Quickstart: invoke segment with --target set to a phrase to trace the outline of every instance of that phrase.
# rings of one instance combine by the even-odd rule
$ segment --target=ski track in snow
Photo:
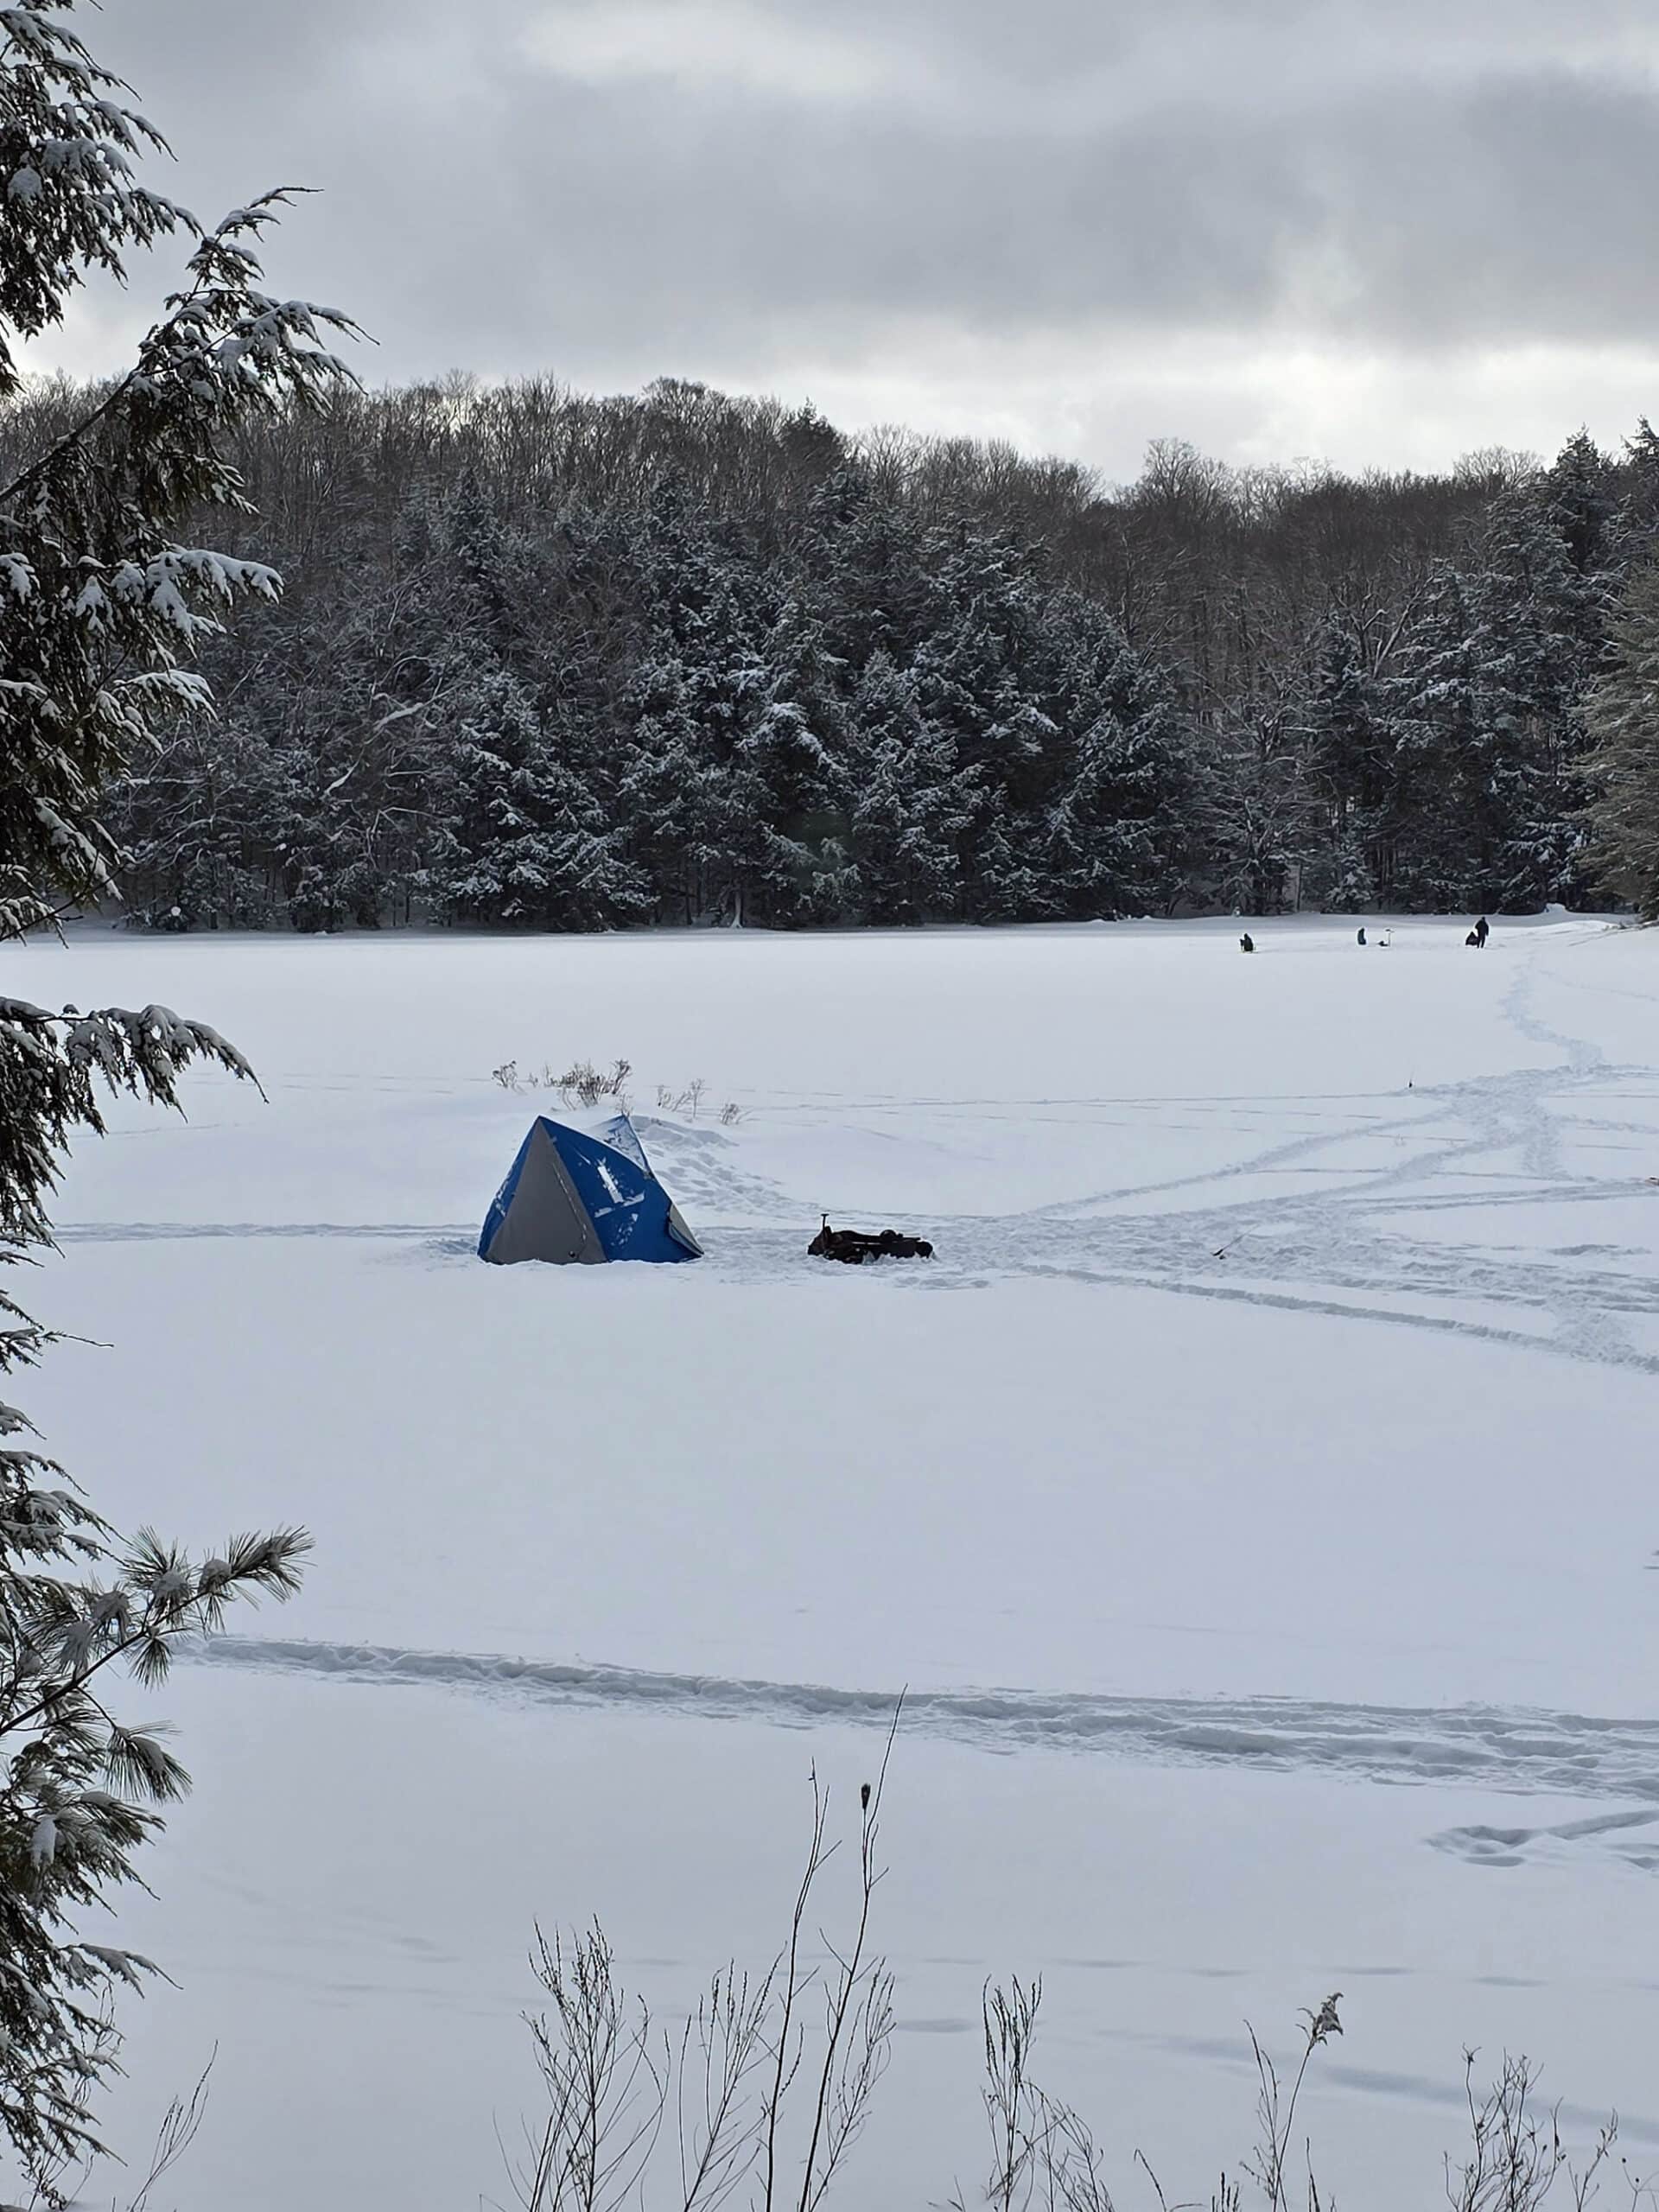
[[[1449,1333],[1656,1375],[1659,1353],[1632,1339],[1628,1323],[1659,1314],[1659,1284],[1649,1247],[1597,1239],[1594,1211],[1613,1202],[1659,1201],[1659,1184],[1647,1173],[1593,1178],[1568,1167],[1567,1144],[1614,1141],[1659,1167],[1659,1066],[1611,1065],[1596,1046],[1550,1028],[1533,1009],[1538,959],[1519,963],[1503,1009],[1516,1033],[1558,1063],[1373,1098],[896,1101],[815,1096],[788,1109],[879,1131],[887,1113],[931,1110],[993,1122],[1064,1107],[1072,1119],[1166,1117],[1173,1107],[1216,1115],[1320,1116],[1325,1125],[1212,1170],[1149,1184],[1117,1185],[1004,1217],[905,1217],[940,1254],[931,1265],[884,1267],[883,1280],[919,1294],[1052,1277]],[[1626,1801],[1618,1809],[1554,1824],[1472,1824],[1430,1837],[1435,1848],[1495,1868],[1597,1849],[1644,1872],[1659,1872],[1659,1723],[1484,1707],[1423,1711],[1272,1700],[1153,1699],[938,1689],[907,1696],[906,1726],[1004,1754],[1037,1749],[1175,1764],[1319,1770],[1359,1779]],[[195,1662],[385,1685],[433,1686],[556,1704],[603,1705],[791,1726],[888,1723],[894,1694],[645,1672],[623,1668],[353,1644],[216,1637],[191,1647]],[[801,1198],[741,1166],[741,1137],[641,1116],[653,1158],[704,1237],[707,1272],[736,1285],[860,1276],[805,1261]],[[473,1223],[108,1223],[62,1227],[64,1244],[154,1239],[359,1239],[405,1246],[435,1266],[470,1261],[478,1233]],[[1503,1242],[1504,1212],[1542,1204],[1583,1214],[1585,1235],[1548,1248]],[[1446,1215],[1491,1223],[1491,1241],[1451,1243],[1411,1233]],[[1650,1121],[1626,1119],[1615,1109],[1632,1091],[1654,1107]],[[1382,1166],[1355,1165],[1353,1148],[1391,1154]],[[860,1209],[871,1224],[899,1217]]]
[[[1343,1120],[1215,1169],[1155,1183],[1109,1187],[1010,1216],[904,1217],[901,1224],[931,1238],[939,1256],[930,1266],[886,1265],[884,1277],[917,1292],[971,1288],[1018,1278],[1059,1278],[1473,1338],[1594,1364],[1659,1375],[1659,1351],[1633,1338],[1628,1322],[1659,1316],[1659,1283],[1649,1249],[1596,1239],[1595,1210],[1617,1202],[1659,1202],[1659,1179],[1645,1172],[1609,1179],[1571,1171],[1566,1141],[1616,1143],[1659,1168],[1659,1067],[1611,1065],[1595,1046],[1549,1028],[1532,1010],[1537,957],[1519,963],[1503,1011],[1522,1039],[1562,1056],[1559,1064],[1344,1103]],[[653,1157],[705,1242],[707,1270],[735,1284],[773,1284],[825,1271],[804,1255],[812,1207],[739,1165],[741,1141],[725,1132],[640,1116]],[[355,1239],[405,1244],[437,1264],[472,1259],[478,1230],[474,1223],[105,1223],[62,1226],[63,1244],[157,1239]],[[1338,1101],[950,1101],[951,1113],[1004,1119],[1064,1103],[1075,1114],[1166,1117],[1172,1107],[1287,1114],[1331,1109]],[[1542,1203],[1583,1213],[1586,1235],[1549,1249],[1503,1243],[1504,1211]],[[1491,1222],[1491,1243],[1453,1243],[1410,1231],[1448,1214]],[[815,1097],[811,1111],[868,1128],[896,1103]],[[1655,1110],[1647,1122],[1608,1113],[1633,1086],[1646,1086]],[[1391,1150],[1386,1166],[1344,1164],[1340,1153],[1354,1147]],[[1229,1198],[1229,1189],[1268,1180],[1281,1186]],[[861,1207],[858,1217],[876,1225],[900,1217]]]
[[[1434,1847],[1484,1866],[1508,1866],[1591,1844],[1648,1872],[1659,1871],[1659,1722],[1478,1706],[1436,1711],[1266,1698],[1140,1698],[1001,1689],[908,1691],[903,1704],[904,1728],[1004,1755],[1045,1751],[1175,1765],[1315,1771],[1372,1783],[1457,1784],[1490,1791],[1627,1800],[1618,1810],[1554,1825],[1471,1826],[1430,1837]],[[186,1641],[180,1649],[193,1662],[378,1686],[448,1689],[550,1706],[599,1707],[803,1728],[829,1724],[885,1729],[892,1722],[898,1693],[635,1670],[615,1666],[395,1647],[225,1635]]]
[[[473,1224],[309,1223],[287,1224],[255,1223],[186,1224],[159,1222],[108,1223],[60,1225],[53,1232],[60,1244],[207,1239],[238,1241],[281,1239],[334,1239],[407,1241],[425,1239],[445,1248],[456,1240],[464,1240],[468,1254],[476,1252],[480,1228]]]

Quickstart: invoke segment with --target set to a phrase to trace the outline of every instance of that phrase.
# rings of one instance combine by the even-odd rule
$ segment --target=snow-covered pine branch
[[[294,194],[280,189],[235,212],[212,231],[133,184],[111,190],[137,143],[162,143],[122,109],[87,102],[92,82],[109,83],[73,39],[26,7],[0,16],[0,401],[16,397],[22,377],[18,348],[59,318],[66,290],[88,264],[121,274],[123,251],[182,226],[194,237],[187,283],[140,344],[135,363],[0,492],[0,658],[8,675],[0,699],[0,737],[11,772],[0,779],[0,938],[53,921],[66,900],[89,905],[114,895],[115,845],[90,810],[91,794],[119,767],[136,763],[177,716],[211,709],[208,690],[186,667],[238,598],[276,599],[280,580],[267,565],[179,543],[171,533],[185,517],[215,509],[242,514],[249,504],[226,443],[252,417],[321,408],[351,373],[327,340],[357,334],[347,317],[306,302],[268,296],[252,244]],[[86,158],[59,162],[52,150],[67,142]]]
[[[23,347],[61,319],[67,297],[92,272],[123,276],[124,255],[181,231],[192,240],[185,283],[141,344],[135,364],[28,448],[0,500],[0,943],[111,893],[116,844],[99,809],[107,779],[144,759],[165,729],[212,704],[194,658],[238,601],[275,601],[280,581],[264,563],[181,543],[183,526],[211,510],[237,519],[250,507],[229,444],[247,422],[318,411],[350,374],[328,342],[353,330],[344,316],[262,291],[256,242],[291,195],[278,191],[236,211],[212,232],[134,179],[134,159],[166,145],[64,22],[75,0],[23,0],[0,10],[0,410],[13,422],[26,399]],[[123,1541],[35,1443],[22,1411],[0,1405],[0,2124],[34,2202],[58,2202],[64,2173],[100,2148],[91,2101],[118,2063],[111,2000],[156,1970],[134,1954],[85,1941],[84,1916],[137,1876],[137,1854],[188,1777],[156,1730],[118,1719],[105,1701],[119,1670],[158,1682],[177,1637],[219,1629],[232,1602],[293,1594],[309,1541],[302,1529],[238,1535],[200,1559],[143,1529]],[[183,1071],[202,1062],[251,1081],[248,1063],[215,1029],[161,1006],[58,1011],[0,997],[0,1265],[51,1240],[46,1205],[72,1137],[100,1131],[109,1093],[175,1107]],[[33,1362],[53,1339],[10,1296],[0,1293],[0,1373]]]

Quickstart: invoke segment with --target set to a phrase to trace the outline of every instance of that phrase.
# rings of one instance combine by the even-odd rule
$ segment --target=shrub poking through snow
[[[694,1122],[699,1119],[703,1109],[709,1087],[706,1079],[699,1077],[681,1087],[660,1084],[657,1086],[656,1103],[659,1109],[674,1113]],[[722,1126],[732,1127],[743,1119],[743,1109],[735,1101],[727,1100],[717,1109],[716,1118]]]
[[[587,1060],[575,1062],[562,1072],[556,1072],[550,1062],[538,1069],[521,1069],[517,1059],[508,1060],[491,1071],[491,1081],[509,1092],[543,1090],[555,1093],[566,1108],[579,1107],[590,1109],[612,1103],[622,1113],[632,1110],[628,1086],[633,1072],[631,1062],[620,1058],[605,1070]],[[709,1088],[707,1079],[698,1077],[682,1085],[658,1082],[653,1095],[657,1109],[696,1122],[704,1110]],[[717,1109],[716,1118],[722,1127],[734,1127],[744,1119],[744,1109],[735,1100],[727,1100]]]
[[[894,1713],[876,1779],[860,1791],[858,1899],[849,1936],[829,1948],[829,1965],[810,1965],[805,1954],[820,1875],[838,1845],[827,1840],[830,1797],[813,1774],[810,1838],[785,1945],[758,1980],[730,1966],[715,1974],[675,2044],[654,2027],[649,2011],[620,1986],[612,1948],[597,1923],[568,1940],[538,1936],[531,1962],[549,2003],[529,2021],[544,2094],[543,2111],[524,2127],[524,2152],[508,2168],[523,2212],[572,2212],[648,2200],[652,2163],[666,2124],[678,2152],[671,2187],[682,2212],[715,2212],[738,2192],[763,2212],[814,2212],[835,2184],[863,2127],[887,2061],[893,2027],[893,1975],[870,1941],[873,1897],[885,1872],[878,1859],[880,1801],[903,1700]],[[806,2009],[816,1995],[817,2026],[808,2027]]]
[[[886,1872],[878,1859],[880,1813],[902,1699],[891,1723],[877,1778],[860,1789],[858,1894],[845,1939],[818,1931],[827,1963],[810,1966],[803,1956],[821,1876],[837,1844],[827,1840],[830,1800],[813,1773],[811,1834],[786,1938],[768,1967],[753,1976],[730,1962],[715,1974],[674,2038],[619,1981],[614,1951],[600,1923],[550,1941],[538,1929],[531,1962],[547,2003],[528,2018],[544,2100],[507,2170],[522,2212],[588,2212],[629,2203],[714,2212],[734,2200],[764,2212],[816,2212],[842,2181],[886,2069],[895,2023],[893,1974],[869,1939],[873,1897]],[[940,2212],[1115,2212],[1101,2147],[1080,2113],[1039,2086],[1033,2067],[1043,1981],[987,1982],[981,1999],[987,2166],[970,2196],[954,2186]],[[1535,2107],[1535,2069],[1506,2055],[1489,2091],[1477,2090],[1473,2053],[1464,2054],[1469,2147],[1461,2168],[1447,2158],[1445,2192],[1452,2212],[1539,2212],[1560,2180],[1575,2212],[1586,2212],[1618,2135],[1611,2119],[1580,2166],[1567,2158],[1553,2112]],[[1297,2133],[1298,2106],[1317,2052],[1342,2032],[1338,1992],[1301,2016],[1300,2046],[1287,2075],[1249,2029],[1257,2078],[1256,2143],[1210,2194],[1211,2212],[1242,2212],[1246,2182],[1270,2212],[1326,2212],[1308,2138]],[[1160,2212],[1171,2203],[1147,2158],[1136,2152]],[[877,2202],[867,2180],[854,2187],[851,2202]],[[1627,2171],[1633,2204],[1651,2192]]]
[[[609,1069],[601,1071],[588,1061],[575,1062],[561,1075],[552,1079],[551,1085],[566,1106],[577,1105],[589,1109],[606,1103],[613,1103],[621,1112],[628,1109],[627,1085],[632,1074],[632,1065],[626,1058],[617,1058]]]

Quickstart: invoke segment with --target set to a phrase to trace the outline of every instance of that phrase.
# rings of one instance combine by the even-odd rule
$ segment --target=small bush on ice
[[[613,1102],[622,1112],[628,1110],[627,1084],[632,1071],[629,1061],[619,1058],[607,1071],[601,1071],[588,1061],[575,1062],[551,1084],[566,1105],[574,1103],[590,1109],[606,1102]]]
[[[586,1060],[576,1062],[563,1072],[556,1072],[551,1063],[543,1063],[540,1070],[521,1069],[517,1059],[507,1060],[491,1071],[491,1081],[511,1093],[543,1090],[553,1092],[567,1108],[576,1105],[590,1109],[610,1101],[623,1113],[632,1110],[627,1086],[632,1075],[632,1063],[620,1057],[604,1071]],[[659,1110],[672,1112],[696,1122],[701,1116],[709,1088],[706,1079],[699,1077],[681,1086],[659,1082],[655,1088],[655,1103]],[[743,1109],[735,1100],[726,1100],[716,1111],[721,1126],[734,1127],[743,1119]]]
[[[697,1077],[678,1089],[671,1084],[660,1084],[657,1086],[656,1103],[659,1109],[677,1114],[694,1122],[700,1117],[708,1088],[706,1078]],[[719,1107],[716,1117],[722,1126],[733,1127],[743,1119],[743,1109],[736,1101],[728,1100]]]
[[[607,1070],[600,1070],[588,1061],[577,1061],[562,1073],[556,1073],[550,1063],[544,1063],[539,1071],[520,1069],[517,1060],[508,1060],[492,1071],[492,1080],[502,1088],[515,1093],[524,1090],[547,1090],[556,1093],[565,1106],[578,1105],[590,1109],[610,1100],[623,1112],[629,1110],[627,1084],[632,1072],[630,1062],[620,1058]]]

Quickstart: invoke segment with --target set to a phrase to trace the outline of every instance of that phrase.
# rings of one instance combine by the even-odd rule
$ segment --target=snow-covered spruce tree
[[[684,663],[671,647],[652,645],[633,670],[626,705],[631,725],[616,781],[616,810],[626,834],[627,857],[654,889],[658,917],[675,923],[693,923],[703,911],[709,824],[719,804],[720,772],[707,755],[694,688]]]
[[[1306,668],[1295,707],[1296,734],[1306,763],[1308,785],[1322,804],[1328,836],[1313,840],[1303,892],[1309,902],[1344,912],[1360,912],[1377,904],[1377,823],[1390,786],[1392,734],[1388,725],[1383,690],[1366,660],[1360,636],[1345,610],[1332,607],[1321,619],[1307,645]]]
[[[734,748],[728,784],[728,853],[738,918],[774,925],[795,923],[831,907],[845,817],[836,800],[836,771],[847,750],[846,719],[839,692],[840,666],[826,651],[821,626],[796,599],[785,602],[762,643],[752,708]]]
[[[1402,639],[1399,673],[1389,688],[1393,748],[1389,796],[1382,812],[1380,847],[1391,861],[1391,872],[1378,880],[1382,900],[1416,911],[1445,912],[1499,903],[1507,816],[1499,773],[1505,745],[1484,678],[1479,622],[1469,578],[1447,563],[1434,569]]]
[[[621,854],[621,831],[608,825],[602,804],[583,772],[579,717],[547,708],[537,696],[532,645],[546,565],[531,542],[504,524],[470,478],[435,513],[434,558],[424,614],[431,636],[412,658],[435,672],[424,711],[432,726],[429,854],[422,884],[429,904],[449,919],[480,925],[591,931],[641,917],[652,903],[644,880]]]
[[[963,843],[981,803],[976,774],[961,766],[951,736],[926,721],[919,703],[916,679],[878,649],[867,664],[853,702],[854,739],[847,766],[846,810],[849,821],[849,855],[842,890],[854,918],[874,926],[954,918],[961,899]]]
[[[1585,580],[1606,577],[1614,564],[1615,520],[1618,505],[1617,468],[1584,428],[1569,438],[1541,480],[1541,490],[1546,514],[1560,537],[1574,572]]]
[[[620,832],[607,826],[601,805],[560,746],[564,729],[537,712],[521,682],[483,654],[477,670],[455,680],[445,696],[443,730],[435,772],[437,829],[423,885],[438,911],[465,924],[580,931],[602,929],[642,915],[652,903],[642,878],[622,855]]]
[[[985,922],[1038,918],[1057,909],[1040,868],[1041,810],[1064,757],[1063,735],[1042,695],[1052,686],[1053,658],[1043,632],[1043,596],[1028,557],[1011,541],[961,524],[933,534],[927,551],[938,576],[946,619],[918,650],[912,662],[921,714],[928,726],[948,738],[960,768],[975,775],[981,797],[963,838],[963,918]]]
[[[1439,911],[1469,906],[1523,911],[1582,888],[1572,766],[1586,743],[1578,702],[1598,663],[1609,581],[1603,560],[1606,502],[1596,490],[1594,448],[1575,440],[1550,474],[1494,495],[1460,550],[1459,563],[1435,562],[1397,613],[1359,608],[1346,594],[1325,612],[1304,645],[1306,669],[1292,683],[1292,725],[1322,821],[1308,844],[1304,896],[1349,908],[1394,904]]]
[[[61,319],[67,295],[96,269],[119,276],[125,251],[182,232],[192,242],[188,283],[142,343],[135,365],[0,489],[0,943],[109,893],[114,846],[97,812],[100,782],[143,751],[168,718],[208,703],[186,663],[232,600],[277,589],[267,569],[177,543],[171,531],[188,508],[242,505],[238,479],[220,455],[222,436],[247,415],[315,403],[341,369],[320,339],[342,319],[262,294],[254,244],[283,201],[279,193],[236,213],[212,232],[133,179],[132,157],[162,143],[62,20],[73,0],[24,0],[0,10],[0,409],[22,390],[25,346]],[[99,2147],[90,2101],[118,2061],[110,2005],[119,1986],[143,1980],[146,1962],[86,1938],[85,1916],[134,1874],[137,1853],[185,1776],[153,1736],[116,1719],[106,1702],[109,1678],[122,1662],[154,1682],[179,1632],[217,1624],[235,1597],[292,1591],[307,1541],[298,1530],[238,1538],[198,1561],[146,1530],[124,1541],[33,1443],[22,1414],[0,1407],[0,2128],[36,2201],[55,2202],[64,2174]],[[245,1077],[242,1058],[211,1029],[156,1007],[62,1014],[0,999],[0,1262],[13,1265],[50,1239],[45,1208],[64,1149],[75,1132],[101,1129],[100,1089],[171,1103],[181,1069],[203,1058]],[[49,1336],[0,1292],[0,1372],[36,1359]]]
[[[1077,918],[1111,917],[1165,912],[1180,898],[1185,863],[1199,835],[1187,743],[1167,681],[1129,648],[1113,619],[1076,594],[1065,594],[1056,602],[1056,616],[1064,622],[1065,650],[1051,710],[1066,738],[1059,772],[1044,817],[1045,835],[1039,855],[1040,878],[1061,912]]]
[[[1487,519],[1471,599],[1485,721],[1493,733],[1492,806],[1497,825],[1497,879],[1488,895],[1508,912],[1534,909],[1550,900],[1573,901],[1585,888],[1579,861],[1583,827],[1576,819],[1572,767],[1587,747],[1580,705],[1602,652],[1608,591],[1604,574],[1580,569],[1551,502],[1528,493],[1497,501]]]
[[[774,839],[763,818],[767,796],[753,744],[767,702],[764,613],[754,569],[722,533],[697,515],[684,485],[672,478],[658,487],[644,527],[642,554],[648,622],[628,691],[629,741],[616,782],[616,806],[630,859],[653,883],[665,918],[689,922],[744,918],[752,897],[778,880]]]
[[[1633,905],[1646,920],[1659,918],[1659,563],[1637,570],[1626,587],[1610,621],[1608,664],[1586,703],[1585,716],[1592,748],[1579,766],[1591,794],[1587,817],[1591,837],[1589,861],[1599,880],[1615,896]]]
[[[820,620],[826,651],[847,670],[849,683],[855,684],[875,652],[885,652],[894,665],[903,665],[945,618],[936,563],[917,518],[890,494],[879,491],[864,467],[849,461],[833,469],[811,498],[801,551],[813,607]]]
[[[1622,580],[1648,563],[1659,553],[1659,435],[1646,416],[1640,418],[1636,434],[1624,441],[1624,460],[1618,473],[1621,493],[1609,532],[1612,568]]]

